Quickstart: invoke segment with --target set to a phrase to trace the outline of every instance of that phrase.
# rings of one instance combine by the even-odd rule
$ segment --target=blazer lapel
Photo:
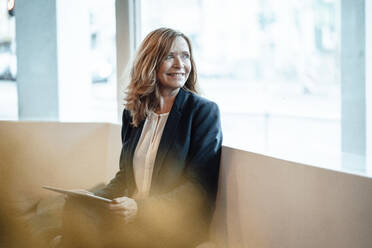
[[[186,92],[181,88],[176,98],[169,115],[161,138],[156,157],[152,177],[152,183],[158,175],[163,164],[164,159],[166,156],[174,140],[178,125],[182,115],[182,109],[184,100],[186,96]]]

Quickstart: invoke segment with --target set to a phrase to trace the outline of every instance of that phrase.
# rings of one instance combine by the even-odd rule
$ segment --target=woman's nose
[[[181,58],[179,57],[181,56],[176,56],[174,60],[173,66],[175,67],[179,67],[178,68],[183,66],[183,62]]]

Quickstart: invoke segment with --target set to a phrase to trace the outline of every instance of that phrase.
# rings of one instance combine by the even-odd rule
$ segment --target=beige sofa
[[[121,143],[120,138],[120,126],[112,124],[74,123],[30,122],[9,122],[1,121],[0,126],[0,196],[1,200],[0,211],[0,246],[4,247],[3,242],[8,246],[17,247],[24,246],[29,248],[31,243],[36,247],[46,245],[57,232],[61,224],[61,212],[64,202],[64,196],[42,189],[41,186],[46,185],[65,188],[75,188],[92,189],[103,186],[115,173],[118,168],[118,161]]]
[[[223,146],[217,206],[212,225],[211,239],[213,243],[203,244],[199,247],[208,247],[216,245],[220,247],[274,248],[278,247],[293,248],[328,247],[347,248],[351,247],[366,248],[372,247],[372,176],[359,176],[296,163],[226,147]],[[112,124],[27,122],[12,122],[0,121],[0,247],[44,247],[57,231],[61,224],[60,216],[64,200],[60,195],[41,189],[41,185],[49,185],[58,187],[91,189],[107,183],[117,170],[121,144],[120,137],[120,126]]]

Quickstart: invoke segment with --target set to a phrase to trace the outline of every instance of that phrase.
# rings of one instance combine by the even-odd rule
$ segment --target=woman
[[[103,206],[110,217],[109,231],[105,231],[105,241],[117,244],[125,244],[129,247],[193,247],[208,239],[208,229],[214,208],[216,196],[222,137],[219,110],[216,104],[197,95],[197,75],[190,41],[183,33],[167,28],[161,28],[151,32],[143,41],[137,53],[130,75],[130,82],[128,87],[125,108],[123,113],[121,138],[123,143],[120,159],[120,170],[107,186],[96,194],[114,201]]]

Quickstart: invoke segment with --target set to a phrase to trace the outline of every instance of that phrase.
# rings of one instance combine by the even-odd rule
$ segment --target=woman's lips
[[[185,73],[167,73],[167,76],[174,79],[183,79],[185,75]]]
[[[181,75],[179,76],[184,76],[185,73],[167,73],[167,75],[172,76],[176,76]]]

